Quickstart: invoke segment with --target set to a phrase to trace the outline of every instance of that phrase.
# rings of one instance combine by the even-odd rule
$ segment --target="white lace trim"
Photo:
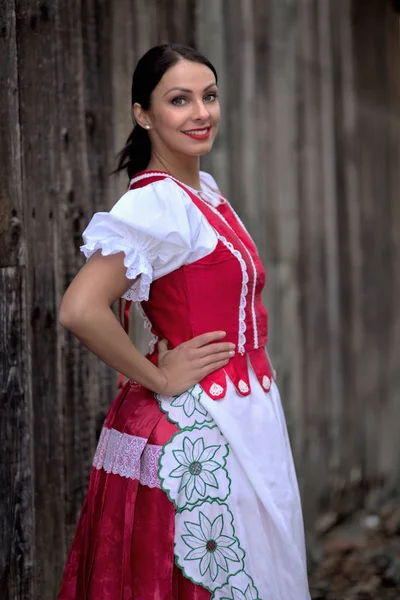
[[[258,349],[258,331],[256,319],[255,302],[255,296],[257,280],[257,272],[256,267],[250,252],[245,245],[245,249],[249,257],[252,266],[254,279],[253,279],[251,308],[252,312],[253,327],[254,333],[254,347]]]
[[[205,201],[213,206],[212,201],[219,205],[227,202],[226,201],[221,194],[219,190],[212,187],[203,179],[200,179],[200,181],[208,190],[197,190],[187,185],[180,181],[170,174],[165,172],[153,172],[151,173],[145,173],[131,179],[130,184],[131,185],[135,183],[144,179],[161,176],[172,180],[176,183],[183,185],[189,189],[197,195],[204,194],[207,198],[207,194],[212,194],[211,201],[208,197]],[[204,201],[204,197],[202,200]]]
[[[157,487],[160,488],[160,482],[158,476],[158,460],[162,451],[162,446],[147,444],[147,439],[120,432],[114,429],[103,427],[93,461],[93,467],[99,470],[103,469],[108,473],[116,474],[122,477],[138,480],[143,485],[153,488]]]
[[[248,256],[252,265],[253,272],[254,278],[252,289],[251,311],[252,315],[254,336],[254,347],[258,349],[258,330],[256,318],[255,303],[255,294],[257,279],[257,273],[255,265],[253,260],[251,254],[244,243],[240,239],[240,238],[223,216],[220,212],[207,202],[208,207],[229,227],[229,228],[240,241]],[[204,203],[204,200],[199,196],[199,197]]]
[[[246,340],[245,334],[246,328],[246,321],[245,323],[246,316],[245,312],[247,300],[246,299],[248,291],[248,287],[247,284],[249,279],[248,277],[246,264],[240,252],[233,247],[232,243],[227,241],[225,237],[218,234],[218,237],[221,241],[236,258],[239,262],[242,270],[242,285],[239,309],[239,325],[238,346],[238,350],[240,353],[244,353]]]
[[[251,254],[245,245],[244,246],[246,251],[248,255],[252,265],[254,276],[253,286],[252,293],[252,316],[254,328],[254,345],[256,349],[258,346],[258,331],[256,323],[255,300],[255,295],[257,279],[257,272],[256,267]],[[251,239],[250,234],[239,216],[231,206],[229,206],[230,209],[237,221],[249,237]],[[230,228],[230,224],[225,221]]]
[[[152,281],[153,270],[150,262],[147,257],[130,243],[118,236],[114,236],[93,242],[89,242],[81,246],[80,249],[84,254],[86,259],[90,258],[96,251],[100,249],[103,256],[106,256],[120,252],[125,252],[124,264],[127,269],[126,276],[129,279],[136,279],[132,286],[128,289],[122,297],[135,302],[140,302],[148,299],[149,295],[150,285]]]
[[[143,325],[144,329],[148,330],[152,337],[149,343],[149,353],[152,354],[158,341],[159,337],[151,332],[152,326],[150,321],[145,313],[143,308],[140,303],[136,302],[134,304],[136,310],[143,320]]]
[[[160,176],[167,178],[167,177],[177,181],[174,177],[165,172],[148,172],[150,173],[145,173],[138,176],[132,178],[130,182],[130,185],[144,179]]]

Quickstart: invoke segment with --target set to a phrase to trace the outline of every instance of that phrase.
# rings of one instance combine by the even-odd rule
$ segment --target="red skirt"
[[[175,564],[174,549],[175,507],[157,483],[157,452],[179,430],[160,409],[157,401],[152,393],[141,386],[132,386],[127,383],[112,405],[107,416],[94,460],[88,489],[64,572],[59,600],[209,600],[211,596],[209,591],[186,578]]]

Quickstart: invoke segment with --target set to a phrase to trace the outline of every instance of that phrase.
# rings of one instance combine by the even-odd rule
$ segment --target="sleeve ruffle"
[[[87,260],[98,250],[101,250],[102,255],[105,256],[121,252],[125,253],[124,264],[127,270],[125,275],[129,279],[135,279],[133,285],[123,294],[123,298],[136,302],[148,301],[149,296],[150,286],[153,280],[153,268],[147,256],[142,252],[128,243],[129,242],[120,237],[115,236],[101,240],[92,241],[87,243],[80,248]]]
[[[123,252],[127,279],[136,279],[122,297],[137,302],[148,300],[151,282],[204,255],[213,249],[215,235],[201,213],[182,190],[174,182],[165,180],[125,193],[109,212],[99,212],[94,215],[83,233],[83,243],[81,250],[87,259],[99,249],[104,256]]]

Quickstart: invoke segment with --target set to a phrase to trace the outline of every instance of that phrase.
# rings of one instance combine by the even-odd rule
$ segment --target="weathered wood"
[[[207,56],[217,70],[218,78],[219,99],[222,119],[212,153],[201,158],[201,168],[218,177],[218,184],[223,193],[228,194],[229,190],[228,175],[228,159],[229,151],[227,139],[227,125],[226,121],[227,109],[227,81],[225,65],[226,55],[224,44],[225,28],[223,6],[223,0],[216,0],[211,3],[207,0],[198,0],[196,4],[195,26],[196,34],[196,47]]]
[[[399,325],[396,293],[399,283],[398,263],[399,259],[398,233],[399,221],[398,199],[399,171],[400,98],[394,58],[399,52],[398,22],[388,4],[384,9],[373,2],[366,2],[363,11],[357,2],[352,3],[352,21],[354,32],[355,75],[357,100],[357,151],[360,197],[360,239],[362,256],[361,277],[363,294],[361,307],[362,313],[362,357],[356,364],[358,391],[363,403],[363,417],[364,449],[363,464],[365,476],[369,478],[388,473],[394,467],[393,457],[398,456],[398,436],[393,435],[394,422],[399,419],[397,390],[399,373],[398,360]]]
[[[0,436],[1,442],[0,471],[0,597],[4,600],[24,600],[34,597],[33,561],[35,554],[35,540],[34,489],[31,376],[27,333],[25,247],[25,223],[21,189],[21,149],[20,136],[16,33],[16,18],[14,2],[8,3],[7,10],[4,2],[0,4],[0,82],[0,289]]]
[[[1,509],[0,522],[0,597],[5,600],[27,599],[33,597],[33,562],[35,554],[35,536],[34,532],[35,518],[33,507],[32,414],[30,402],[28,371],[24,349],[25,338],[24,271],[20,266],[0,268],[0,296],[5,308],[0,314],[0,404],[1,408],[0,431],[2,446],[0,461],[0,505]]]
[[[63,566],[63,559],[66,550],[65,535],[65,510],[64,499],[62,410],[59,380],[57,315],[56,276],[54,268],[54,250],[57,245],[57,193],[60,187],[60,169],[57,160],[57,88],[56,73],[57,39],[56,21],[57,5],[19,0],[16,4],[19,90],[20,105],[19,122],[21,127],[22,167],[23,177],[22,184],[27,230],[27,258],[26,271],[28,312],[30,325],[27,336],[31,351],[33,422],[31,432],[34,442],[35,556],[35,594],[45,600],[56,597],[58,579]]]
[[[83,263],[79,250],[82,230],[100,202],[96,203],[103,177],[98,164],[100,154],[102,167],[106,169],[106,161],[101,154],[102,150],[100,141],[96,135],[97,122],[102,120],[94,105],[85,97],[83,49],[90,68],[96,68],[100,72],[99,64],[93,64],[92,43],[96,24],[87,2],[82,8],[80,0],[65,5],[61,3],[54,15],[56,54],[56,111],[54,116],[55,134],[52,149],[57,157],[57,183],[55,221],[57,236],[54,246],[53,265],[55,281],[55,301],[58,306],[65,289]],[[65,521],[65,552],[71,542],[90,472],[96,428],[96,419],[100,406],[99,363],[73,336],[58,328],[57,335],[58,396],[62,413],[61,425],[63,438],[62,454]],[[85,31],[82,26],[81,11],[85,17]],[[99,144],[96,149],[93,142],[96,138]],[[95,96],[96,88],[89,92]],[[61,577],[62,569],[56,574]]]

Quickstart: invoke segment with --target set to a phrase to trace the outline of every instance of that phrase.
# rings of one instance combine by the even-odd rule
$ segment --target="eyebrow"
[[[176,87],[169,89],[164,95],[164,96],[168,94],[173,91],[179,91],[177,90],[187,93],[193,93],[193,91],[189,89],[185,88],[177,87]],[[203,91],[204,92],[206,91],[213,86],[217,86],[216,82],[212,82],[212,83],[205,87]]]

